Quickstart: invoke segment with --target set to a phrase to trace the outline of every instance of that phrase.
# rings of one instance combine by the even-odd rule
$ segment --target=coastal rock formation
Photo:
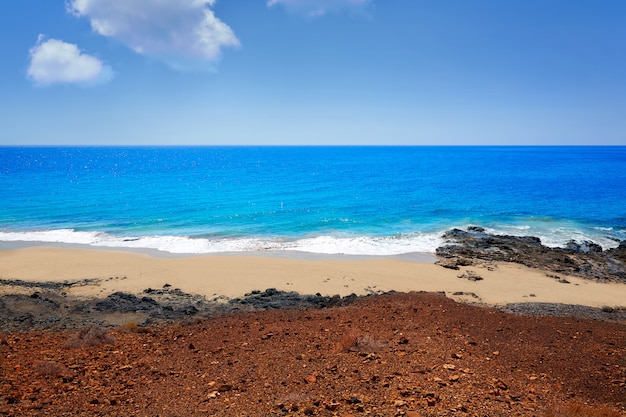
[[[563,248],[553,248],[543,245],[538,237],[528,236],[493,235],[486,233],[481,227],[470,227],[466,230],[454,229],[443,234],[446,244],[436,249],[436,254],[439,259],[438,264],[447,268],[458,269],[459,266],[467,266],[487,262],[509,262],[518,263],[529,267],[543,269],[558,273],[586,278],[602,282],[615,282],[626,283],[626,241],[622,241],[617,248],[605,250],[595,243],[586,241],[580,242],[571,241]]]
[[[0,296],[0,331],[7,331],[55,328],[59,329],[80,327],[86,325],[123,325],[131,322],[141,326],[190,319],[215,317],[231,313],[261,310],[323,308],[348,305],[354,302],[358,297],[354,295],[343,297],[338,296],[306,295],[269,288],[264,291],[255,290],[240,298],[230,299],[223,297],[211,299],[195,294],[190,294],[167,285],[160,289],[147,288],[139,296],[122,292],[115,292],[103,298],[87,299],[69,296],[61,290],[77,284],[73,282],[53,283],[41,283],[16,280],[0,280],[0,284],[33,290],[38,290],[29,294],[11,294]]]

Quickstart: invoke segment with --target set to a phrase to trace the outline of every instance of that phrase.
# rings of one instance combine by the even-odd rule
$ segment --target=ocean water
[[[494,233],[537,236],[548,246],[561,246],[571,239],[594,241],[605,248],[618,246],[617,240],[626,239],[626,147],[6,147],[0,149],[0,242],[52,242],[123,248],[144,248],[176,253],[199,253],[275,251],[292,250],[326,254],[385,255],[433,251],[442,243],[441,234],[452,227],[481,226]]]

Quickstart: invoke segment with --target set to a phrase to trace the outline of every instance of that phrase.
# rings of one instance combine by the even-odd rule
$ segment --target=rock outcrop
[[[589,241],[579,242],[571,241],[563,248],[553,248],[543,245],[538,237],[528,236],[493,235],[486,233],[481,227],[471,227],[466,230],[454,229],[446,232],[443,236],[447,243],[437,249],[436,254],[439,259],[438,264],[448,268],[457,269],[461,266],[466,266],[487,262],[509,262],[518,263],[529,267],[542,269],[566,275],[577,276],[602,282],[617,282],[626,283],[626,241],[622,241],[617,248],[604,250],[597,244]]]

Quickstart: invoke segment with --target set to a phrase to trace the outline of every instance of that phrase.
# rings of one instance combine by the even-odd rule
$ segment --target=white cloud
[[[169,62],[203,61],[208,62],[220,59],[222,48],[239,46],[239,41],[230,27],[216,17],[209,7],[214,5],[215,0],[67,0],[67,10],[76,16],[88,18],[94,31],[101,35],[115,39],[125,44],[136,52]]]
[[[113,71],[96,57],[81,52],[77,46],[57,39],[46,39],[40,34],[37,43],[30,51],[31,59],[27,74],[32,79],[39,84],[69,83],[90,84],[96,84],[108,81],[113,77]]]
[[[322,16],[328,13],[346,10],[354,12],[359,12],[366,11],[368,6],[372,3],[373,0],[267,0],[267,6],[270,7],[277,5],[282,5],[289,10],[297,13],[301,13],[313,17]]]

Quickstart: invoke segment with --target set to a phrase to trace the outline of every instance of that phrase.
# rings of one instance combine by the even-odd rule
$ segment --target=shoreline
[[[0,330],[76,326],[88,324],[122,325],[131,322],[146,324],[192,318],[211,317],[238,311],[329,307],[348,304],[361,297],[392,293],[437,292],[457,302],[498,309],[518,314],[541,316],[560,315],[626,323],[626,283],[623,270],[624,242],[618,248],[603,251],[589,242],[573,243],[562,249],[546,248],[536,238],[486,234],[483,229],[472,227],[465,231],[454,229],[444,235],[445,245],[438,248],[436,254],[414,253],[393,256],[331,255],[292,251],[271,251],[198,254],[172,254],[152,249],[100,248],[87,245],[29,242],[0,246]]]
[[[21,249],[48,247],[71,249],[83,249],[130,253],[150,256],[156,258],[180,258],[232,256],[239,256],[243,257],[252,256],[279,258],[311,260],[355,260],[378,259],[382,258],[404,260],[423,263],[434,263],[438,260],[435,252],[413,252],[391,255],[360,255],[337,253],[320,253],[295,250],[269,250],[247,251],[234,251],[203,253],[176,253],[150,248],[115,247],[73,243],[34,241],[0,241],[0,252]]]

